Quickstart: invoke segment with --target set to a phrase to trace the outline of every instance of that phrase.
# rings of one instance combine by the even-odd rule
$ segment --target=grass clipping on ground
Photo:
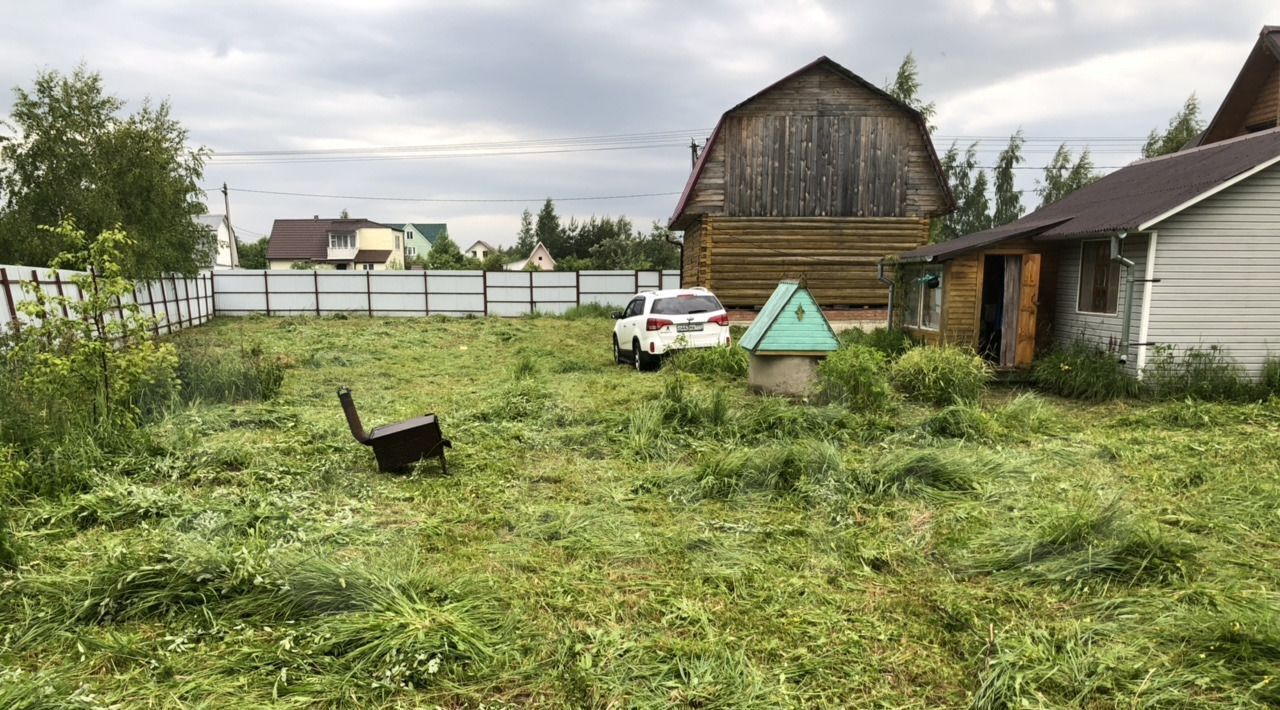
[[[869,412],[838,405],[811,406],[747,394],[738,357],[701,355],[650,375],[611,365],[608,319],[222,319],[179,335],[185,348],[256,352],[286,367],[282,391],[272,402],[194,401],[147,427],[146,447],[95,461],[82,492],[5,502],[5,549],[17,551],[17,569],[0,572],[0,707],[151,705],[328,706],[772,707],[797,706],[1268,707],[1280,702],[1280,405],[1080,405],[1024,394],[989,393],[980,401],[925,407],[898,400]],[[339,385],[352,386],[367,427],[435,411],[453,444],[448,478],[429,467],[404,478],[377,473],[370,451],[351,440],[333,392]],[[6,477],[23,465],[0,455]]]

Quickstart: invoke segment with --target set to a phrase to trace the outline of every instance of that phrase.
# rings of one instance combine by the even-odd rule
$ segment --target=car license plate
[[[676,324],[676,332],[698,332],[703,330],[703,324],[699,323],[686,323],[684,324]]]

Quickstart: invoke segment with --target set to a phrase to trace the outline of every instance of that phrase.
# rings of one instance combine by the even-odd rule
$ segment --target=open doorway
[[[1036,254],[1015,255],[984,255],[981,291],[979,335],[979,352],[988,360],[1000,368],[1028,367],[1034,356],[1038,311],[1040,256]]]
[[[980,354],[991,363],[999,364],[1001,347],[1003,317],[1005,256],[986,255],[983,262],[978,349]]]

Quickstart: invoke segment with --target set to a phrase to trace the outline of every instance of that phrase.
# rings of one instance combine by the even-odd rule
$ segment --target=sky
[[[168,101],[196,145],[212,150],[203,185],[229,185],[232,220],[243,242],[269,233],[273,219],[349,214],[385,222],[444,222],[462,248],[479,238],[498,245],[513,244],[523,209],[535,212],[549,196],[563,217],[628,216],[639,228],[669,218],[690,171],[690,139],[703,141],[725,109],[824,54],[875,84],[884,86],[908,51],[919,63],[923,98],[936,103],[936,149],[980,139],[981,162],[990,165],[1012,131],[1024,131],[1028,169],[1018,173],[1026,204],[1035,206],[1035,176],[1063,138],[1077,149],[1090,145],[1099,167],[1121,166],[1137,158],[1142,138],[1167,121],[1193,91],[1211,116],[1265,23],[1280,24],[1275,0],[1092,0],[898,0],[894,3],[810,0],[646,0],[526,2],[515,0],[236,2],[5,0],[0,31],[0,86],[30,86],[38,70],[70,71],[82,62],[102,75],[108,91],[135,108],[146,98]],[[209,211],[223,213],[222,193],[210,190]],[[13,95],[1,92],[0,113],[8,114]]]

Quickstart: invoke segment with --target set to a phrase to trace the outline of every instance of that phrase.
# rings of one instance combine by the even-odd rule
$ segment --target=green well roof
[[[753,354],[767,355],[771,353],[802,354],[806,353],[821,354],[838,350],[839,341],[820,308],[807,289],[797,281],[783,281],[777,287],[738,344]]]

